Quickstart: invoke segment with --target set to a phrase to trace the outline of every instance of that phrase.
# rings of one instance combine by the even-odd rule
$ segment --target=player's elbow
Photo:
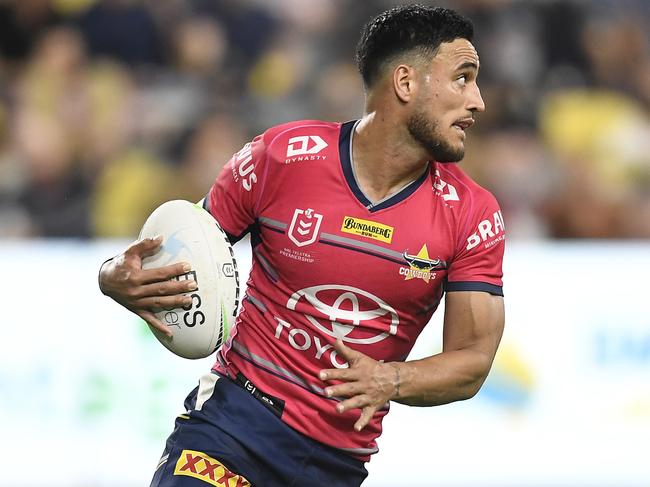
[[[485,380],[486,376],[481,377],[476,379],[466,385],[463,392],[463,396],[461,400],[465,400],[470,399],[477,395],[481,388]]]
[[[461,389],[462,400],[470,399],[477,395],[484,383],[490,371],[492,363],[492,359],[487,357],[483,360],[478,360],[471,369],[466,372],[468,372],[465,378],[464,385]]]

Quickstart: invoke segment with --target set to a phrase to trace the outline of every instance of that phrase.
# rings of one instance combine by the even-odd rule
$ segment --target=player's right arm
[[[245,234],[249,232],[257,217],[257,206],[264,187],[264,167],[267,157],[267,150],[265,142],[265,134],[256,137],[233,156],[223,168],[203,201],[202,206],[212,214],[233,244],[241,239]]]
[[[171,337],[172,330],[155,317],[152,309],[173,309],[191,304],[191,298],[182,294],[196,289],[196,282],[188,280],[170,280],[174,277],[184,274],[190,270],[188,263],[180,263],[158,268],[142,270],[142,258],[157,253],[162,241],[148,238],[136,241],[118,255],[102,264],[99,275],[99,284],[101,291],[160,331]],[[223,168],[208,194],[199,203],[214,216],[233,242],[242,237],[255,220],[254,208],[261,184],[258,174],[260,165],[266,158],[263,136],[258,136],[235,155]]]
[[[102,293],[108,296],[141,318],[150,325],[169,336],[173,335],[171,329],[157,319],[152,311],[153,308],[171,309],[191,305],[191,298],[182,294],[196,289],[196,283],[191,280],[169,280],[190,271],[189,263],[180,263],[147,270],[142,269],[142,259],[156,253],[159,249],[162,242],[162,238],[144,238],[133,243],[118,255],[104,262],[100,268],[99,277],[99,286]]]

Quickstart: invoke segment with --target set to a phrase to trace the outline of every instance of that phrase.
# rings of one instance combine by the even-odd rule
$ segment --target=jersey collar
[[[429,173],[429,165],[420,177],[397,192],[375,203],[371,202],[358,185],[352,162],[352,141],[354,130],[360,120],[353,120],[342,124],[339,139],[339,154],[343,173],[346,181],[349,187],[356,198],[368,211],[375,212],[392,206],[406,199],[418,189],[427,178]]]

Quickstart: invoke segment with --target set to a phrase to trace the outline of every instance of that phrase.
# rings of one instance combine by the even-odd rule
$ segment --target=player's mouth
[[[474,119],[470,117],[458,120],[452,124],[452,126],[464,134],[465,130],[469,129],[474,123]]]

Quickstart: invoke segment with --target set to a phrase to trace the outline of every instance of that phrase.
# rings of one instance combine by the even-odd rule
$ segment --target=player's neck
[[[397,192],[410,183],[420,177],[427,166],[428,160],[427,154],[419,147],[411,142],[407,133],[399,133],[403,128],[388,121],[391,117],[372,112],[365,115],[357,125],[353,135],[352,148],[352,163],[354,167],[357,182],[365,195],[373,201],[379,201]]]

